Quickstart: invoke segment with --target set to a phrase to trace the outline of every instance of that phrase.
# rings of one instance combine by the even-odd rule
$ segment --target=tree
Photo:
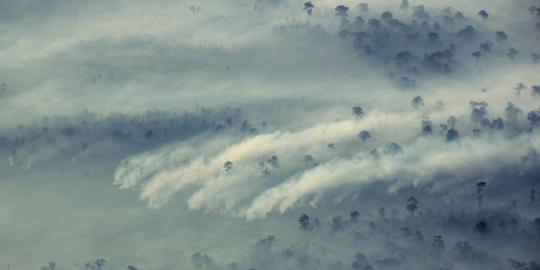
[[[421,96],[417,96],[413,98],[411,102],[411,105],[414,109],[419,110],[420,108],[425,106],[423,98]]]
[[[358,137],[364,142],[370,138],[371,137],[371,133],[369,131],[363,130],[358,134]]]
[[[522,113],[522,111],[518,108],[511,102],[508,102],[505,111],[505,115],[508,121],[512,123],[517,123],[519,117]]]
[[[259,239],[259,241],[254,245],[257,247],[267,250],[271,248],[275,241],[275,237],[274,235],[270,235],[265,238]]]
[[[431,17],[429,15],[425,10],[425,9],[423,5],[419,5],[412,8],[414,9],[413,16],[420,20],[427,20]]]
[[[508,40],[508,35],[503,31],[497,31],[495,34],[495,39],[500,42],[503,42]]]
[[[484,181],[481,181],[476,184],[476,191],[478,202],[478,208],[480,209],[482,208],[483,200],[483,193],[484,189],[487,185],[488,184]]]
[[[442,237],[442,235],[434,235],[433,238],[432,246],[437,252],[441,252],[445,249],[445,245],[444,241]]]
[[[345,225],[341,216],[339,215],[335,216],[334,216],[331,221],[331,225],[332,231],[336,232],[343,229],[345,226]]]
[[[90,270],[100,270],[104,268],[106,263],[106,260],[102,258],[89,262],[88,261],[85,265],[85,269]]]
[[[413,236],[413,234],[410,228],[408,227],[403,227],[402,229],[401,227],[401,232],[404,237],[408,238]]]
[[[56,262],[52,261],[50,262],[45,266],[42,267],[41,270],[56,270]],[[8,268],[9,270],[9,266],[8,264]]]
[[[449,142],[456,141],[459,137],[459,132],[455,129],[451,128],[453,129],[449,129],[446,134],[446,140]]]
[[[469,25],[466,26],[457,32],[457,36],[465,40],[471,40],[475,37],[476,33],[476,31],[473,26]]]
[[[242,131],[246,131],[251,130],[251,124],[246,120],[244,120],[241,125],[241,129]]]
[[[279,160],[277,156],[273,155],[272,155],[270,159],[267,160],[267,163],[271,165],[274,168],[278,168],[279,166]]]
[[[488,12],[482,9],[482,10],[479,11],[478,14],[484,21],[488,19],[489,15]]]
[[[471,121],[474,122],[478,123],[482,121],[485,117],[487,113],[487,108],[488,104],[483,101],[479,102],[471,101],[469,102],[471,109]]]
[[[408,10],[410,5],[409,4],[408,0],[402,0],[402,2],[400,6],[400,9],[404,11],[405,13]]]
[[[226,161],[224,164],[223,168],[224,168],[226,172],[230,172],[232,170],[233,166],[233,162],[229,161]]]
[[[481,234],[485,234],[490,232],[490,230],[488,226],[487,221],[482,219],[475,224],[474,229],[477,232]]]
[[[300,230],[305,231],[310,230],[313,228],[311,224],[310,223],[310,219],[308,215],[304,214],[302,214],[299,219],[298,221],[300,226]]]
[[[530,123],[532,128],[533,127],[536,126],[539,122],[540,124],[540,107],[539,109],[531,111],[527,114],[527,119]]]
[[[439,42],[439,34],[436,32],[432,32],[428,33],[428,41],[432,43],[436,43]]]
[[[304,156],[304,161],[309,164],[313,164],[315,161],[313,156],[309,154],[308,154]]]
[[[351,222],[356,223],[358,221],[359,217],[360,216],[358,211],[354,210],[356,211],[352,211],[350,214],[350,218]]]
[[[536,270],[540,269],[540,265],[539,265],[534,261],[530,261],[529,263],[517,261],[512,259],[508,259],[508,261],[512,269],[519,270]]]
[[[515,57],[520,53],[516,48],[512,47],[512,49],[511,47],[507,53],[507,55],[510,59],[515,60]]]
[[[485,259],[487,255],[483,253],[475,250],[473,248],[467,241],[458,241],[452,249],[452,250],[458,257],[459,258],[463,260],[472,262],[475,261],[480,261]]]
[[[59,131],[66,137],[71,138],[75,135],[76,131],[75,127],[71,126],[64,128]]]
[[[458,120],[455,116],[449,116],[449,118],[447,120],[447,126],[450,128],[455,128],[456,126],[456,122],[457,124]]]
[[[388,22],[392,20],[393,19],[393,15],[392,13],[388,11],[384,11],[384,13],[383,11],[380,17],[382,21]]]
[[[455,13],[454,18],[455,18],[460,21],[465,21],[466,19],[463,13],[459,11]]]
[[[540,85],[535,85],[531,86],[531,92],[532,96],[537,97],[539,97],[540,95]]]
[[[344,5],[339,5],[335,8],[336,14],[336,16],[343,18],[341,19],[346,19],[347,16],[348,18],[348,13],[349,7],[348,7]]]
[[[480,51],[476,51],[472,53],[472,55],[475,59],[477,66],[479,61],[479,60],[481,57],[482,56],[482,52]]]
[[[378,150],[376,149],[374,149],[370,151],[370,153],[373,159],[375,160],[379,160],[380,158],[380,154]]]
[[[361,16],[357,16],[354,21],[353,26],[357,29],[361,29],[363,28],[365,24],[365,20]],[[354,41],[356,45],[362,43],[362,39],[364,38],[365,33],[356,33],[355,36],[355,41]]]
[[[364,112],[362,108],[363,107],[358,106],[354,106],[352,109],[352,114],[357,118],[362,118],[364,116]]]
[[[516,91],[516,95],[519,96],[520,96],[521,92],[522,91],[526,89],[527,88],[524,84],[520,82],[521,83],[519,83],[514,87],[512,88]]]
[[[373,268],[369,263],[366,257],[363,253],[359,253],[355,254],[355,259],[353,263],[352,264],[352,269],[357,270],[372,270]]]
[[[504,123],[502,119],[500,118],[495,118],[494,120],[493,118],[489,127],[494,130],[500,130],[504,129]]]
[[[518,204],[517,200],[512,200],[511,203],[511,209],[512,211],[516,211]]]
[[[491,42],[487,41],[485,42],[480,44],[480,48],[481,52],[486,53],[490,53],[493,45]]]
[[[393,142],[386,148],[385,153],[386,154],[393,155],[397,155],[403,153],[403,148],[398,144],[394,142]]]
[[[414,59],[414,55],[410,52],[406,50],[404,51],[402,51],[396,54],[395,58],[396,58],[397,65],[401,66],[405,66],[409,64],[409,62],[413,60]]]
[[[304,7],[303,10],[305,10],[309,17],[310,15],[311,17],[313,10],[314,6],[311,1],[309,1],[304,3]]]
[[[426,118],[424,119],[423,119],[421,123],[422,125],[422,134],[425,136],[431,135],[433,131],[432,130],[432,124],[430,120]]]
[[[410,212],[411,216],[413,216],[415,211],[418,209],[418,200],[414,197],[416,196],[410,196],[407,200],[406,209]]]
[[[414,240],[419,243],[423,242],[424,240],[424,236],[421,231],[416,231],[414,235]]]
[[[407,76],[401,76],[398,81],[400,87],[407,88],[412,88],[416,86],[416,80],[412,79]]]
[[[200,252],[195,252],[191,257],[192,264],[197,268],[208,268],[212,267],[213,263],[213,261],[209,256],[205,254],[201,254]]]
[[[365,13],[369,12],[369,7],[367,3],[359,3],[361,4],[357,4],[359,5],[357,6],[360,11]]]

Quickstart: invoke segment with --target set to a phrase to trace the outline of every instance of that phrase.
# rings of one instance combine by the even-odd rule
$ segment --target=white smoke
[[[346,197],[370,183],[382,181],[389,185],[389,193],[407,186],[429,186],[436,191],[458,182],[474,179],[495,177],[503,170],[521,170],[520,159],[530,148],[539,149],[540,140],[535,138],[536,133],[525,132],[517,137],[502,133],[486,134],[477,139],[471,135],[474,125],[465,120],[457,126],[462,137],[459,142],[447,143],[436,127],[432,136],[424,137],[419,134],[421,113],[395,113],[371,112],[363,119],[352,119],[321,123],[305,129],[294,131],[280,131],[235,139],[231,136],[207,137],[201,140],[167,146],[159,151],[141,154],[125,161],[116,171],[114,183],[125,189],[142,184],[141,199],[147,201],[151,207],[160,207],[174,195],[184,190],[190,190],[191,195],[188,201],[189,209],[223,213],[250,219],[261,218],[272,212],[283,213],[296,206],[307,204],[316,206],[318,201],[331,191],[339,190]],[[385,154],[386,149],[394,141],[403,146],[404,152],[397,155]],[[372,132],[372,137],[364,142],[357,136],[362,129]],[[267,162],[273,155],[279,159],[279,166],[273,166]],[[234,163],[230,172],[223,167],[226,161]],[[376,159],[371,152],[375,148],[381,157]],[[306,161],[307,155],[314,158]]]

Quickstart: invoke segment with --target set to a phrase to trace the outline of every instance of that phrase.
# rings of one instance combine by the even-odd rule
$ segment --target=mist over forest
[[[535,0],[442,0],[218,0],[93,0],[0,0],[0,270],[74,270],[150,269],[253,270],[293,269],[326,270],[465,270],[469,269],[540,270],[540,75],[540,2]]]

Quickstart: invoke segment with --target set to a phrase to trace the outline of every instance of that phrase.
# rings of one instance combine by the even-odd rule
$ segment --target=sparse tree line
[[[540,269],[536,256],[531,251],[540,247],[540,217],[530,219],[520,214],[520,209],[536,211],[540,208],[533,189],[525,196],[526,204],[520,207],[513,201],[509,207],[487,209],[482,207],[483,191],[487,186],[486,182],[480,181],[470,189],[474,189],[478,200],[478,209],[461,210],[455,211],[450,204],[450,209],[435,211],[414,195],[404,198],[402,209],[387,209],[383,207],[368,212],[352,211],[347,215],[337,215],[329,217],[327,221],[302,213],[298,219],[298,233],[302,239],[300,244],[294,246],[280,245],[278,236],[270,235],[257,241],[253,247],[252,252],[243,260],[222,265],[214,260],[209,255],[196,251],[190,258],[195,269],[227,269],[232,270],[243,269],[247,270],[282,269],[417,269],[500,269],[533,270]],[[507,256],[500,250],[517,249],[512,255],[521,254],[518,258]],[[344,260],[338,258],[347,253],[348,259]],[[499,249],[492,249],[495,244]],[[400,214],[407,211],[407,215]]]
[[[92,260],[85,263],[81,268],[81,269],[88,270],[103,270],[107,269],[107,260],[103,258],[97,258],[99,259]],[[41,267],[41,270],[53,270],[64,269],[66,268],[57,267],[57,263],[53,261],[52,261],[45,265],[45,266]],[[130,270],[138,270],[140,269],[132,265],[128,265],[125,269]]]
[[[193,269],[218,270],[315,269],[361,270],[423,269],[493,269],[534,270],[540,269],[534,251],[540,247],[540,217],[528,218],[521,214],[521,210],[531,210],[536,213],[540,207],[534,189],[523,195],[524,204],[520,207],[513,201],[509,207],[484,208],[481,203],[483,199],[483,190],[489,187],[486,182],[480,181],[471,187],[478,199],[478,205],[467,209],[452,205],[443,210],[434,210],[430,204],[423,202],[421,197],[414,195],[403,197],[402,206],[388,209],[382,207],[369,211],[352,211],[346,215],[334,215],[325,220],[302,213],[297,220],[297,235],[293,238],[299,238],[300,244],[291,246],[280,243],[279,236],[269,235],[260,239],[253,245],[249,254],[242,256],[240,260],[227,263],[218,262],[208,255],[197,251],[190,256]],[[81,268],[87,270],[107,270],[107,259],[99,258],[87,262]],[[58,270],[56,262],[50,262],[40,270]],[[520,254],[519,258],[508,255],[502,250],[513,249],[512,255]],[[136,266],[129,265],[126,270],[139,270]]]
[[[539,126],[540,122],[540,108],[526,112],[524,120],[523,117],[523,111],[510,101],[504,109],[504,119],[501,117],[496,117],[490,120],[488,117],[488,104],[484,101],[469,101],[470,113],[470,122],[477,126],[472,131],[472,136],[477,137],[486,132],[490,134],[495,131],[511,130],[507,134],[514,136],[516,132],[528,132],[533,130]],[[457,128],[458,119],[454,116],[449,116],[446,123],[441,123],[438,127],[441,135],[445,135],[447,141],[454,141],[458,139],[460,134]],[[424,114],[420,124],[421,129],[420,134],[424,136],[431,136],[436,128],[428,116]],[[419,95],[411,99],[411,107],[415,110],[420,111],[424,109],[425,105],[424,99]],[[401,146],[393,143],[387,147],[386,153],[396,154],[402,152]],[[359,106],[354,106],[352,109],[353,116],[358,119],[364,117],[364,110]],[[372,132],[363,129],[357,136],[364,142],[372,137]],[[540,85],[535,85],[531,87],[531,95],[535,97],[540,95]],[[438,100],[435,107],[437,111],[442,111],[445,105],[442,100]],[[513,89],[525,89],[526,87],[521,82]],[[524,125],[523,120],[528,121],[528,125]]]
[[[408,88],[416,86],[418,79],[422,79],[435,74],[450,74],[457,70],[462,69],[469,59],[474,59],[476,66],[480,69],[482,59],[493,58],[503,56],[515,62],[519,56],[526,54],[511,44],[513,38],[503,30],[491,32],[485,27],[489,22],[489,12],[483,8],[477,14],[481,22],[475,22],[474,18],[466,17],[462,12],[448,7],[438,13],[428,12],[423,5],[411,6],[408,1],[404,0],[400,6],[401,13],[396,15],[389,11],[384,11],[379,14],[371,9],[368,3],[359,3],[356,8],[357,16],[353,16],[351,8],[345,5],[339,5],[335,7],[335,16],[340,19],[340,29],[339,36],[350,41],[360,55],[385,66],[389,76],[401,87]],[[538,7],[531,6],[528,11],[535,22],[534,30],[540,35],[540,16]],[[310,18],[317,7],[313,1],[304,2],[303,9]],[[540,55],[536,52],[529,52],[530,60],[535,64],[540,63]],[[525,15],[527,10],[522,10]]]
[[[266,122],[252,124],[243,118],[241,109],[225,108],[220,110],[202,109],[196,112],[176,113],[158,110],[136,115],[132,115],[121,113],[112,113],[106,116],[99,116],[86,111],[75,117],[44,118],[29,125],[20,125],[15,129],[0,131],[0,151],[11,167],[30,168],[32,162],[60,157],[74,159],[94,155],[102,155],[117,151],[127,154],[155,147],[169,142],[183,140],[195,135],[206,132],[217,133],[228,130],[250,135],[266,128]]]

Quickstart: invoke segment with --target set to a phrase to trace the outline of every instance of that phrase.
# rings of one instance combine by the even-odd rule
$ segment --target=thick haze
[[[177,1],[169,0],[100,0],[0,1],[0,243],[0,269],[112,269],[466,269],[538,269],[539,256],[533,252],[540,242],[539,208],[533,190],[540,191],[540,1],[478,1],[405,1],[263,0]],[[410,209],[412,194],[420,201],[419,213]],[[440,250],[437,234],[443,236],[447,247]],[[505,246],[491,253],[491,245]],[[299,218],[305,212],[311,220]],[[487,231],[480,222],[489,223]]]

